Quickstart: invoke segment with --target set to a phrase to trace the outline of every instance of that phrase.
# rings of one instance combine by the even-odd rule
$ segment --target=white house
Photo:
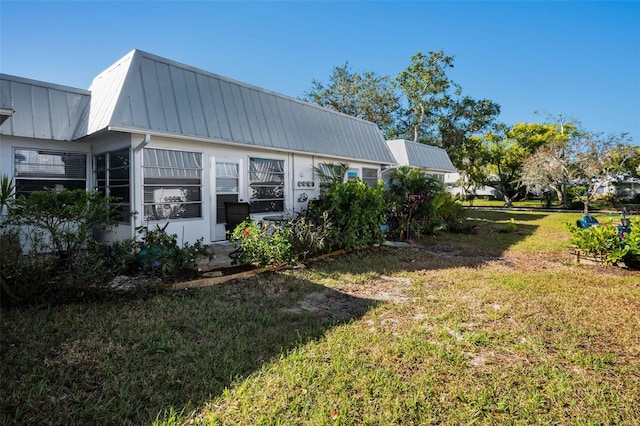
[[[194,242],[198,237],[210,242],[225,240],[225,202],[249,202],[252,217],[258,219],[271,214],[304,210],[308,201],[317,197],[319,186],[313,168],[328,163],[346,162],[351,166],[350,174],[374,185],[381,176],[381,171],[398,163],[375,124],[138,50],[133,50],[95,78],[89,91],[0,74],[0,173],[14,178],[18,195],[46,187],[97,189],[119,198],[118,209],[136,214],[121,223],[114,232],[114,238],[133,237],[137,226],[169,223],[167,231],[179,235],[184,242]]]
[[[5,75],[1,75],[1,110],[4,120],[0,127],[0,173],[14,177],[18,195],[48,186],[58,188],[97,188],[120,199],[119,208],[126,212],[138,212],[135,216],[118,227],[116,233],[123,238],[133,236],[136,225],[169,223],[168,230],[191,242],[203,236],[207,242],[225,239],[224,201],[247,201],[254,217],[301,209],[319,193],[312,167],[329,162],[348,162],[357,175],[377,181],[381,168],[395,163],[378,128],[374,124],[137,50],[134,50],[96,77],[88,91]]]

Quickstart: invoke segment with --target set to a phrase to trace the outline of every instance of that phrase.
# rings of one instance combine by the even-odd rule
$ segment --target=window
[[[363,168],[362,171],[362,179],[365,184],[372,187],[377,186],[378,182],[378,171],[377,169],[369,168]]]
[[[143,154],[144,197],[143,201],[144,215],[144,220],[159,220],[193,218],[202,217],[202,153],[145,148]]]
[[[250,158],[249,180],[251,213],[272,212],[284,212],[284,161],[258,158]]]
[[[217,160],[215,165],[216,171],[216,223],[226,223],[225,208],[225,202],[238,202],[239,182],[239,163],[235,162],[221,160]]]
[[[131,210],[130,193],[130,157],[129,148],[117,151],[94,156],[95,166],[95,184],[97,189],[105,196],[110,196],[115,198],[114,202],[110,204],[122,213],[121,220],[126,221],[127,217]]]
[[[346,182],[357,182],[359,177],[358,170],[356,169],[349,169],[346,174]]]
[[[15,149],[14,154],[14,171],[16,190],[16,196],[24,195],[47,188],[51,188],[60,191],[64,189],[86,189],[87,154],[49,151],[28,149]]]

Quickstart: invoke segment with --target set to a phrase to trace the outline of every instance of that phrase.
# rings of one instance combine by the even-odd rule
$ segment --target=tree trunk
[[[550,186],[550,188],[551,188],[555,191],[559,201],[559,204],[562,206],[566,205],[565,204],[564,189],[564,185],[560,185],[562,186],[559,188],[555,186]]]

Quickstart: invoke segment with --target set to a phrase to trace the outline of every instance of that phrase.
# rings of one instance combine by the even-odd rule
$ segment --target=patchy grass
[[[563,223],[576,219],[576,214],[493,211],[472,211],[479,235],[444,235],[404,248],[377,248],[316,263],[306,268],[259,276],[201,290],[162,294],[151,299],[7,310],[2,312],[0,423],[41,424],[150,423],[173,424],[637,424],[640,411],[640,273],[590,264],[573,264],[567,249],[568,234]]]

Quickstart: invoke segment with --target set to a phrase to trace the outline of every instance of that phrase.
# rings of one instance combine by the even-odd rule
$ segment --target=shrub
[[[636,269],[640,267],[640,218],[634,218],[631,223],[630,232],[622,232],[614,225],[589,227],[584,229],[579,228],[573,224],[569,223],[567,225],[572,235],[570,242],[589,255],[601,261],[615,265],[622,261],[627,267]]]
[[[240,247],[241,249],[236,262],[243,264],[256,264],[261,267],[272,265],[287,264],[291,264],[295,262],[296,258],[294,251],[294,247],[291,241],[291,229],[285,226],[275,224],[267,225],[263,222],[257,223],[250,220],[246,220],[236,227],[231,235],[230,240],[234,247]]]
[[[441,230],[445,230],[466,232],[471,228],[464,223],[462,206],[449,194],[445,190],[441,182],[436,178],[426,174],[420,170],[404,166],[393,171],[389,180],[389,190],[387,195],[390,207],[390,229],[393,236],[400,239],[409,238],[419,238],[425,235],[432,235]]]
[[[627,252],[623,255],[622,259],[626,266],[632,269],[640,269],[640,217],[636,217],[631,221],[630,232],[623,234],[623,241],[627,248]]]
[[[185,243],[180,247],[177,242],[177,235],[166,233],[167,224],[163,227],[156,225],[153,229],[143,226],[136,228],[141,240],[133,242],[133,248],[135,253],[134,262],[139,267],[139,271],[147,275],[165,278],[192,277],[198,275],[197,264],[198,258],[205,257],[211,259],[213,254],[202,243],[203,239],[199,239],[193,244]],[[127,244],[123,242],[122,246],[116,246],[117,250],[122,252],[126,260],[127,256]]]
[[[328,217],[331,224],[331,239],[332,249],[354,249],[369,246],[384,241],[385,235],[381,226],[386,222],[387,208],[384,195],[386,190],[380,185],[369,187],[359,179],[358,181],[345,183],[336,181],[328,185],[325,189],[323,197],[311,207],[311,216],[317,223],[323,212],[328,212]]]
[[[108,230],[116,224],[115,217],[119,213],[107,205],[112,198],[102,196],[98,191],[66,190],[59,192],[48,190],[32,192],[29,197],[21,197],[8,204],[7,215],[0,226],[3,234],[1,273],[5,293],[27,301],[57,292],[61,292],[64,288],[82,285],[86,286],[88,282],[97,285],[108,279],[110,275],[100,257],[95,257],[92,251],[97,243],[94,237],[94,232],[99,229]]]
[[[328,212],[324,211],[317,217],[313,220],[310,215],[305,215],[290,222],[288,226],[290,229],[290,238],[293,248],[294,253],[299,260],[304,260],[311,256],[322,254],[330,250],[332,246],[331,225]]]

